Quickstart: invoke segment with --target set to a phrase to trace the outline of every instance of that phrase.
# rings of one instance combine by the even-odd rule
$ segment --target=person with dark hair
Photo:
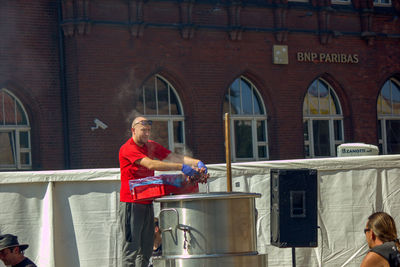
[[[121,146],[119,153],[119,159],[121,174],[120,203],[119,207],[120,221],[123,236],[122,245],[122,255],[121,259],[123,267],[147,267],[153,250],[154,222],[154,214],[152,201],[144,201],[134,200],[129,188],[129,180],[154,176],[154,171],[182,171],[186,176],[191,177],[207,172],[207,168],[202,161],[186,156],[174,153],[154,141],[150,140],[152,121],[144,117],[136,117],[132,123],[131,128],[132,137],[126,143]]]
[[[395,222],[391,216],[384,212],[376,212],[369,216],[364,232],[366,236],[366,240],[370,249],[362,262],[361,267],[400,267],[400,245],[397,233]]]
[[[28,248],[29,244],[19,244],[17,236],[9,234],[0,235],[0,258],[5,265],[15,267],[37,267],[30,259],[24,256],[24,250]]]
[[[161,230],[159,224],[159,219],[156,217],[154,217],[154,235],[153,252],[152,256],[150,260],[149,267],[153,267],[153,258],[162,256],[162,237]]]
[[[154,233],[154,239],[153,248],[153,252],[152,256],[161,256],[162,254],[162,237],[161,230],[159,226],[159,221],[157,217],[155,217],[154,220],[154,228],[155,226]]]

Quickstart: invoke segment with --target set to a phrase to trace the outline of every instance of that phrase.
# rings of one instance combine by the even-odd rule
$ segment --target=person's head
[[[369,246],[371,248],[382,243],[393,241],[397,241],[397,231],[395,223],[392,217],[388,214],[384,212],[376,212],[368,217],[368,220],[364,231],[366,235],[366,239]]]
[[[0,235],[0,260],[2,260],[3,261],[5,265],[13,265],[17,264],[23,260],[24,258],[23,251],[29,246],[26,244],[19,244],[17,236],[15,236],[10,234],[6,234],[4,235]]]
[[[152,121],[147,119],[144,117],[136,117],[132,123],[131,127],[132,137],[136,144],[140,145],[141,146],[145,144],[146,144],[150,137]]]

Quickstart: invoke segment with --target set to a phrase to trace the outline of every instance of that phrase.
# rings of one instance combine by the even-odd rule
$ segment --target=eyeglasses
[[[152,120],[141,120],[143,121],[136,122],[136,123],[132,125],[132,128],[138,124],[140,124],[144,126],[149,125],[151,126],[152,124]]]
[[[365,234],[371,230],[372,229],[366,228],[364,230],[364,234]]]

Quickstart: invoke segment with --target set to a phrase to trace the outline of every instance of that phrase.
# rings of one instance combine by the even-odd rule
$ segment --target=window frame
[[[310,2],[308,1],[310,0],[287,0],[290,2],[306,3]]]
[[[341,105],[340,100],[332,86],[328,82],[322,78],[317,78],[319,79],[314,80],[307,89],[307,91],[303,101],[303,128],[306,121],[307,123],[308,141],[303,136],[304,142],[304,146],[305,158],[323,158],[328,156],[315,156],[315,148],[314,139],[313,122],[317,120],[328,121],[328,125],[330,154],[329,156],[332,157],[336,156],[337,152],[337,146],[344,143],[344,129],[343,114]],[[304,112],[304,106],[306,99],[309,95],[308,90],[309,92],[310,88],[315,81],[324,83],[328,90],[329,100],[333,103],[337,103],[337,107],[341,110],[336,110],[336,114],[331,114],[331,109],[329,114],[320,114],[320,98],[318,95],[318,108],[319,114],[311,114],[309,108],[306,115]],[[340,121],[341,125],[340,133],[342,138],[341,140],[335,140],[335,121]],[[306,147],[308,147],[308,156],[306,151]],[[336,98],[332,100],[332,94]],[[308,103],[312,101],[308,100]],[[309,103],[308,107],[311,105]],[[304,129],[303,134],[304,136]]]
[[[6,124],[5,118],[0,118],[0,133],[10,133],[13,135],[14,139],[12,146],[13,146],[13,150],[14,164],[0,164],[0,170],[27,170],[32,169],[32,156],[31,133],[31,129],[28,116],[25,108],[21,101],[11,92],[5,88],[1,88],[0,91],[1,95],[0,99],[2,108],[3,108],[2,113],[5,117],[4,93],[9,95],[13,99],[14,105],[14,117],[17,113],[17,103],[21,109],[21,113],[25,118],[27,124],[19,125],[15,122],[15,124]],[[27,132],[28,136],[28,143],[26,148],[21,148],[20,137],[20,132]],[[29,164],[21,164],[21,153],[27,153],[28,155]]]
[[[186,153],[186,148],[185,125],[185,118],[183,106],[179,95],[173,85],[165,78],[161,74],[156,74],[147,79],[142,87],[142,92],[140,96],[143,100],[143,115],[150,120],[161,122],[167,122],[168,132],[168,149],[174,152],[178,149],[180,149],[182,154]],[[157,93],[157,79],[160,79],[167,84],[168,88],[168,111],[169,115],[159,115],[159,110],[158,97],[157,99],[158,94],[156,93],[156,114],[146,114],[146,102],[145,89],[144,85],[148,82],[148,80],[154,78],[154,86]],[[182,143],[175,142],[174,137],[174,122],[182,122]],[[171,115],[171,91],[174,93],[181,112],[181,115]]]
[[[337,146],[344,143],[344,140],[337,140],[335,139],[334,124],[335,121],[340,121],[342,122],[341,133],[342,137],[344,137],[343,120],[342,120],[343,118],[339,116],[334,116],[330,117],[326,116],[323,116],[319,117],[312,117],[303,119],[303,123],[307,121],[309,123],[307,124],[308,130],[309,140],[304,140],[304,145],[309,147],[309,155],[305,155],[307,159],[308,158],[322,158],[327,156],[315,156],[314,139],[314,134],[312,126],[313,125],[313,121],[319,120],[324,121],[328,121],[329,125],[329,134],[330,156],[332,157],[336,156],[337,150]]]
[[[380,153],[386,155],[388,154],[387,133],[386,125],[386,121],[400,120],[400,114],[393,114],[393,109],[392,109],[390,114],[379,113],[379,108],[378,107],[379,103],[379,99],[382,93],[383,88],[384,86],[387,82],[391,82],[390,85],[390,91],[391,95],[390,97],[390,101],[393,102],[392,91],[392,83],[395,83],[400,89],[400,81],[394,78],[390,78],[384,82],[379,92],[377,100],[377,112],[378,126],[378,130],[380,134],[380,139],[378,133],[378,143],[380,147]],[[383,108],[380,108],[381,112]]]
[[[352,3],[351,0],[331,0],[331,3],[334,5],[350,5]]]
[[[375,1],[377,2],[373,1],[373,6],[382,7],[391,7],[392,5],[392,0],[389,0],[389,3],[382,3],[382,0],[377,0]]]
[[[266,108],[263,100],[258,90],[255,86],[250,80],[243,76],[238,76],[229,86],[227,91],[225,91],[225,96],[229,96],[228,103],[230,123],[231,155],[231,161],[236,162],[254,161],[268,160],[269,158],[268,123],[268,117],[266,112]],[[240,92],[242,92],[241,85],[241,81],[242,79],[246,82],[251,86],[252,94],[252,110],[253,114],[232,114],[231,109],[231,103],[230,94],[231,86],[239,79]],[[240,158],[235,155],[237,154],[235,140],[236,137],[234,125],[235,121],[251,121],[251,133],[252,143],[253,157]],[[264,121],[265,141],[258,141],[257,130],[257,122]],[[262,109],[264,114],[254,114],[254,102],[259,99],[259,105]],[[265,147],[266,153],[266,157],[260,157],[257,149],[261,146]],[[240,96],[240,112],[243,112],[243,100]],[[227,100],[225,98],[224,103],[225,104]],[[225,122],[225,117],[223,119]]]

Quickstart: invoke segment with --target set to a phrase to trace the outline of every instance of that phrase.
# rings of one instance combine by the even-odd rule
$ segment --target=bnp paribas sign
[[[329,63],[352,64],[359,64],[359,54],[351,54],[338,52],[336,53],[326,53],[320,52],[320,53],[309,51],[297,51],[295,57],[297,62],[323,63],[329,64]],[[284,45],[273,45],[273,64],[289,64],[289,51],[288,46]]]
[[[303,62],[324,63],[336,63],[351,64],[355,64],[359,63],[359,59],[358,54],[335,53],[327,53],[305,52],[298,52],[297,51],[296,56],[298,62]]]

